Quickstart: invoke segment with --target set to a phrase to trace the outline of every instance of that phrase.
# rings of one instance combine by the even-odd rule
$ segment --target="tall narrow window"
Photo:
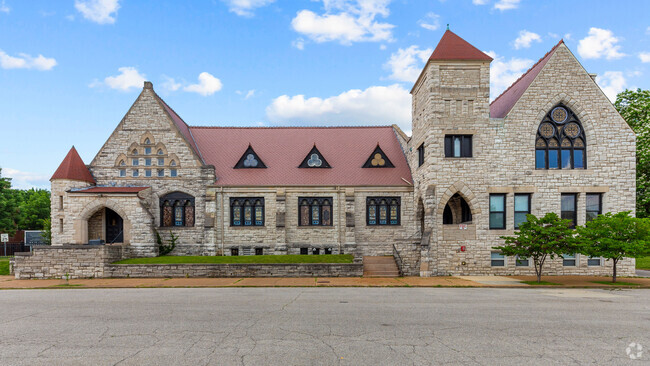
[[[594,194],[586,194],[586,222],[590,221],[594,219],[599,215],[602,214],[602,194],[598,193]]]
[[[418,147],[417,152],[418,150],[418,167],[423,165],[425,161],[425,154],[424,147],[424,143],[423,143]]]
[[[194,227],[194,205],[195,201],[193,196],[180,192],[172,192],[160,198],[160,210],[161,214],[160,221],[162,227]]]
[[[514,209],[514,228],[518,229],[520,224],[527,221],[526,215],[531,213],[530,203],[531,203],[531,194],[515,194]]]
[[[506,195],[504,194],[490,194],[489,199],[490,200],[489,205],[490,210],[489,215],[489,229],[505,229],[506,225],[505,203]]]
[[[536,169],[582,169],[586,168],[586,139],[582,125],[575,114],[566,106],[559,104],[550,110],[544,117],[538,128],[535,143],[535,149]]]
[[[332,226],[332,197],[302,197],[298,199],[300,216],[299,225],[302,226]]]
[[[382,226],[387,225],[400,225],[401,219],[401,201],[399,197],[368,197],[366,201],[367,225],[371,226],[378,225]]]
[[[265,219],[264,202],[264,198],[231,198],[230,201],[231,226],[264,226]]]
[[[567,194],[561,194],[561,218],[564,219],[570,220],[571,222],[570,228],[574,228],[577,224],[577,194],[571,193]]]
[[[472,157],[472,135],[446,135],[444,140],[445,150],[445,157]]]
[[[491,255],[491,266],[494,267],[501,267],[505,266],[505,256],[501,253],[496,252],[492,252]]]
[[[151,155],[151,147],[146,147],[144,148],[145,154],[146,155]]]

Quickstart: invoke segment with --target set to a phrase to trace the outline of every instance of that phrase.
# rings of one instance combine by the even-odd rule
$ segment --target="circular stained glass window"
[[[564,127],[564,134],[572,138],[579,136],[580,132],[580,128],[578,124],[574,122],[571,122]]]
[[[562,107],[557,107],[552,110],[551,115],[552,120],[557,123],[565,123],[568,117],[568,113],[566,109]]]
[[[543,137],[548,138],[552,137],[554,134],[554,128],[552,124],[547,122],[543,123],[542,123],[540,127],[540,133]]]

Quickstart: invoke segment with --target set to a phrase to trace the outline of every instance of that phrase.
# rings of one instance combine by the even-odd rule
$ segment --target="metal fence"
[[[0,256],[14,256],[16,252],[29,252],[30,250],[29,246],[28,246],[23,243],[6,243],[6,247],[4,243],[0,243]]]

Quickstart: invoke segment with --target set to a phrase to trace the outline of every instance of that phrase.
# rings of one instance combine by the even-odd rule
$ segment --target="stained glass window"
[[[331,213],[331,198],[315,197],[302,197],[298,199],[299,204],[300,216],[299,226],[332,226]]]
[[[181,192],[173,192],[161,197],[160,201],[161,213],[161,226],[165,227],[179,226],[194,227],[194,197]]]
[[[536,169],[584,169],[586,166],[585,134],[580,122],[577,117],[570,109],[565,106],[560,104],[549,111],[544,117],[538,128],[535,145],[536,152],[535,157],[536,161],[535,165]]]
[[[183,216],[184,208],[181,204],[181,203],[177,201],[175,206],[174,209],[174,226],[183,226]]]
[[[366,202],[367,220],[367,225],[373,226],[376,225],[400,225],[400,214],[401,210],[400,205],[400,197],[369,197]]]
[[[264,198],[230,198],[231,226],[264,226]]]
[[[255,225],[258,226],[262,226],[263,224],[263,207],[260,200],[256,200],[255,205]]]
[[[310,222],[310,209],[308,201],[305,199],[301,201],[300,208],[300,221],[299,225],[302,226],[308,226]]]
[[[251,226],[252,224],[252,208],[249,200],[244,201],[244,226]]]

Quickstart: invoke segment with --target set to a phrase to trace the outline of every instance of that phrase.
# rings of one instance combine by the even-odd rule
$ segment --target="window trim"
[[[519,229],[519,227],[516,222],[516,217],[518,213],[532,214],[531,213],[532,209],[531,206],[532,198],[532,194],[530,193],[515,193],[514,198],[513,206],[514,206],[513,222],[513,226],[515,230]],[[517,211],[517,206],[516,204],[517,200],[517,196],[527,196],[528,198],[528,210],[526,211]]]
[[[566,254],[562,255],[562,266],[565,267],[578,267],[578,255],[579,254],[576,253],[572,254]],[[573,264],[567,264],[567,261],[573,261]]]
[[[492,230],[502,230],[506,229],[506,223],[507,217],[506,210],[507,212],[506,200],[507,194],[503,193],[491,193],[489,196],[489,203],[488,201],[489,207],[489,229]],[[491,206],[490,208],[491,204],[492,197],[502,197],[503,201],[503,211],[492,211]],[[499,227],[493,227],[491,217],[493,213],[502,213],[503,215],[503,225]]]
[[[397,196],[367,196],[366,199],[366,226],[378,226],[382,227],[387,226],[401,226],[401,197]],[[374,203],[375,209],[375,214],[376,216],[374,225],[370,223],[370,203],[373,199],[375,202],[379,202],[382,200],[387,200],[387,218],[386,223],[382,224],[378,218],[379,214],[379,207],[382,206],[378,203]],[[397,218],[396,223],[391,223],[390,213],[391,209],[391,200],[397,200]]]
[[[421,167],[425,162],[425,148],[424,143],[425,142],[421,143],[417,149],[418,153],[418,167]]]
[[[445,158],[473,158],[473,135],[469,134],[448,134],[444,136],[444,148]],[[460,155],[458,156],[455,155],[455,143],[456,139],[460,139]],[[467,146],[466,141],[469,141]]]
[[[514,260],[515,266],[516,267],[531,267],[531,263],[530,258],[526,257],[527,258],[520,259],[519,256],[515,256]],[[522,261],[526,261],[528,263],[526,264],[518,264]]]
[[[561,215],[560,216],[561,220],[565,218],[563,217],[565,212],[569,213],[572,212],[573,214],[573,225],[569,227],[574,230],[577,225],[578,225],[578,216],[577,218],[578,212],[578,193],[562,193],[561,196],[561,200],[560,205],[561,203],[560,211]],[[566,211],[562,209],[562,198],[565,196],[573,196],[574,202],[574,210],[572,211]]]
[[[507,265],[507,257],[500,252],[494,252],[494,251],[490,253],[490,267],[506,267]],[[494,262],[497,261],[503,261],[503,265],[495,265]],[[493,258],[494,253],[501,256],[501,258]]]
[[[560,103],[551,108],[545,115],[542,120],[538,125],[537,131],[534,144],[535,150],[535,170],[573,170],[575,169],[582,170],[587,169],[587,141],[585,132],[582,124],[574,112],[564,104]],[[567,112],[567,116],[564,122],[559,123],[554,121],[551,115],[556,108],[564,108]],[[576,123],[580,129],[580,133],[574,138],[564,134],[564,127],[570,123]],[[546,123],[552,124],[554,130],[553,135],[549,137],[544,137],[540,131],[541,126]],[[549,154],[550,150],[557,151],[557,168],[550,168]],[[569,154],[570,166],[566,168],[562,167],[562,150],[568,150]],[[582,167],[575,168],[575,150],[582,151]],[[544,168],[537,168],[537,151],[544,151]],[[572,143],[570,147],[562,147],[562,140],[567,139]],[[584,146],[580,147],[575,147],[575,141],[579,139],[582,140]],[[550,147],[549,144],[551,140],[557,141],[558,147]],[[544,142],[546,147],[538,147],[537,144],[541,138]]]
[[[239,227],[248,228],[265,227],[265,218],[266,214],[265,209],[265,202],[264,197],[230,197],[230,227]],[[251,225],[245,225],[244,212],[245,205],[245,201],[252,202],[251,206]],[[234,205],[235,201],[241,201],[241,205],[237,206],[241,208],[240,215],[240,224],[235,224],[234,219],[234,209],[236,206]],[[254,202],[259,200],[261,201],[262,219],[260,225],[255,218],[255,210],[257,206]]]
[[[598,214],[595,216],[602,215],[603,211],[603,193],[587,193],[585,196],[585,222],[587,222],[591,221],[588,214],[591,212],[595,212]],[[594,196],[598,197],[598,209],[597,211],[589,210],[588,207],[589,196]]]
[[[587,257],[587,266],[590,267],[601,267],[603,264],[603,257]],[[598,260],[598,264],[590,264],[591,259],[592,260]]]
[[[303,227],[332,227],[334,222],[333,205],[333,197],[299,197],[297,202],[298,212],[298,226]],[[303,207],[302,202],[306,200],[307,202],[307,207],[309,207],[309,217],[308,224],[304,225],[302,222],[302,217],[301,208]],[[323,207],[326,206],[330,206],[330,217],[328,225],[323,224]],[[314,224],[313,215],[313,210],[314,206],[318,206],[318,215],[319,217],[318,224]],[[326,199],[330,204],[326,205],[323,203]]]
[[[191,227],[195,227],[196,210],[195,199],[192,195],[178,191],[171,192],[159,198],[160,220],[160,227],[169,228]],[[164,219],[164,207],[171,207],[171,226],[165,226]],[[185,207],[189,204],[193,208],[192,213],[193,214],[191,226],[187,226],[187,220]],[[180,202],[182,209],[181,219],[182,225],[176,225],[177,220],[176,213],[176,204]],[[166,206],[165,203],[169,203],[169,206]]]

